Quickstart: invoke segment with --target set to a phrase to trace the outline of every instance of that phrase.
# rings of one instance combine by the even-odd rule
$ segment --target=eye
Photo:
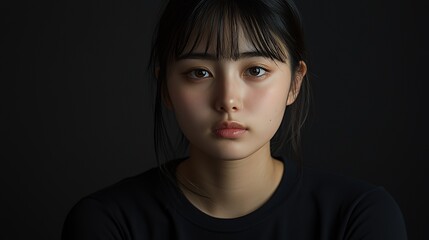
[[[186,75],[191,78],[194,79],[198,79],[210,77],[212,75],[209,72],[209,71],[202,69],[195,69],[190,71],[186,74]]]
[[[260,77],[264,76],[267,72],[267,70],[261,67],[251,67],[246,70],[245,75],[256,77]]]

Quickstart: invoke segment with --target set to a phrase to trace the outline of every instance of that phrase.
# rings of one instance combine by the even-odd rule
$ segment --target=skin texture
[[[167,70],[167,90],[166,103],[174,113],[180,127],[190,144],[189,158],[181,163],[177,170],[177,176],[181,183],[181,189],[190,202],[205,213],[218,218],[233,218],[245,215],[255,210],[268,200],[280,182],[284,167],[281,162],[272,158],[270,150],[270,140],[280,125],[287,105],[291,105],[297,96],[302,78],[306,72],[305,62],[301,62],[295,76],[296,88],[291,90],[292,73],[289,62],[282,62],[259,56],[249,56],[245,54],[256,50],[241,36],[239,49],[243,56],[236,60],[228,59],[217,59],[210,56],[201,56],[205,51],[204,46],[198,46],[192,53],[198,55],[171,62]],[[224,122],[235,122],[245,126],[246,131],[237,138],[218,137],[212,129]],[[207,54],[215,56],[215,51],[211,46]]]

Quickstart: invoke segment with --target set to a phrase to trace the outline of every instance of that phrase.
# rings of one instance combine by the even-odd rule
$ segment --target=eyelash
[[[244,75],[247,76],[254,78],[261,78],[270,72],[266,69],[266,68],[258,66],[255,66],[247,68]],[[185,75],[191,79],[203,79],[208,77],[212,77],[212,75],[208,70],[197,68],[198,69],[193,69],[189,71],[184,73]],[[256,70],[254,69],[259,69],[259,71],[263,71],[262,75],[253,75],[248,72],[251,70]],[[196,74],[197,72],[204,73],[205,76],[200,77],[196,76]]]
[[[260,78],[266,75],[269,71],[266,69],[262,67],[258,66],[253,66],[255,67],[251,67],[247,69],[246,68],[245,74],[246,72],[246,75],[253,77]],[[263,71],[263,74],[261,75],[257,74],[259,75],[256,75],[256,76],[249,73],[247,72],[251,70],[256,70],[254,69],[258,69]]]
[[[202,69],[193,69],[185,73],[186,76],[192,79],[199,79],[206,78],[211,76],[211,74],[208,70]],[[195,76],[195,73],[198,72],[198,71],[207,73],[210,76],[203,77],[199,77]]]

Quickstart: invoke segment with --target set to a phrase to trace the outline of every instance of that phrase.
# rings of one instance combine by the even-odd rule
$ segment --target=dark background
[[[63,221],[70,208],[82,197],[125,177],[139,173],[155,165],[152,137],[152,111],[146,66],[153,27],[160,12],[158,1],[64,1],[60,3],[33,1],[2,5],[1,15],[6,26],[2,28],[1,115],[1,134],[3,141],[0,152],[1,222],[0,239],[59,239]],[[355,177],[385,187],[397,201],[404,214],[410,239],[429,239],[428,226],[428,152],[427,83],[427,39],[423,16],[428,7],[418,2],[394,0],[296,0],[302,12],[310,57],[309,68],[314,94],[313,113],[305,131],[304,144],[306,164]]]

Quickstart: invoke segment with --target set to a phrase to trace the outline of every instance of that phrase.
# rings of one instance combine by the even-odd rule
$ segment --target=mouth
[[[220,124],[216,125],[217,126],[213,129],[213,133],[218,137],[221,138],[226,138],[231,139],[238,138],[242,136],[248,131],[247,127],[242,124],[238,122],[221,122]]]

